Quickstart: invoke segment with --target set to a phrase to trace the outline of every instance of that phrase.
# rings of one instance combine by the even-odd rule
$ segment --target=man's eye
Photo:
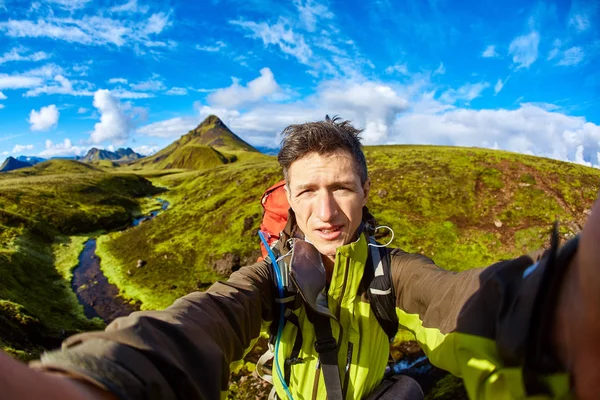
[[[346,187],[341,186],[334,189],[337,191],[351,191],[351,189],[347,187]]]
[[[306,189],[301,191],[296,195],[299,196],[300,196],[308,194],[314,191],[312,190],[314,189]]]

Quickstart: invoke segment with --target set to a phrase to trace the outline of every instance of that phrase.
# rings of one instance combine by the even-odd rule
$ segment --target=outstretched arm
[[[397,312],[401,325],[413,332],[433,364],[464,378],[470,398],[486,398],[490,396],[522,397],[537,394],[556,396],[564,395],[571,390],[570,378],[574,384],[577,396],[581,398],[595,398],[600,377],[600,289],[600,201],[595,207],[581,235],[554,252],[550,251],[540,260],[525,256],[488,267],[455,274],[438,268],[431,260],[418,255],[398,254],[393,271],[397,296]]]
[[[10,399],[34,399],[60,400],[64,399],[81,400],[116,400],[116,397],[106,390],[97,385],[89,383],[83,380],[71,379],[63,375],[55,375],[37,371],[18,361],[13,359],[7,355],[0,351],[0,388],[2,386],[3,398]]]
[[[31,365],[36,369],[45,371],[23,370],[24,365],[19,365],[24,377],[33,384],[31,390],[41,390],[45,387],[52,387],[67,394],[80,393],[85,397],[72,397],[84,399],[110,392],[120,399],[176,398],[199,399],[220,397],[222,391],[227,389],[230,363],[243,357],[246,350],[260,334],[261,322],[271,320],[272,287],[269,264],[259,263],[236,272],[225,282],[217,282],[205,293],[193,293],[178,300],[166,310],[137,312],[113,322],[103,332],[88,332],[71,337],[64,342],[62,350],[43,354],[40,362]],[[14,361],[8,363],[0,359],[0,368],[10,368]],[[48,372],[63,374],[71,379],[48,375]],[[45,377],[36,383],[35,375]],[[14,390],[24,390],[25,388],[13,385]],[[70,398],[65,394],[56,398]],[[25,398],[16,394],[15,398]]]
[[[565,277],[558,303],[554,328],[555,338],[558,349],[559,356],[563,364],[572,374],[577,397],[583,399],[597,399],[600,382],[600,200],[595,205],[581,235],[579,248]]]

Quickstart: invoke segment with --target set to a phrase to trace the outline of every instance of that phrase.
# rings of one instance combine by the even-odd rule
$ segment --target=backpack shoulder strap
[[[384,247],[369,246],[369,253],[366,268],[370,270],[369,275],[372,273],[372,279],[368,285],[367,294],[372,310],[382,328],[386,333],[390,341],[393,340],[398,330],[398,320],[395,309],[396,297],[392,278],[391,267],[391,251]]]

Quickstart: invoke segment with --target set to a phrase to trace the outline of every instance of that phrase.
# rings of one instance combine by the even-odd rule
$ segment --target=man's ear
[[[363,206],[366,206],[368,199],[368,198],[370,191],[370,181],[368,178],[367,180],[363,186],[364,198],[363,202]]]

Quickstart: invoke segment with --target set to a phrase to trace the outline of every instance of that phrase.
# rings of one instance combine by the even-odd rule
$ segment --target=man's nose
[[[334,218],[337,212],[337,204],[335,201],[333,194],[327,191],[324,191],[319,194],[318,199],[318,206],[317,204],[318,215],[317,215],[320,220],[325,222],[330,221]]]

